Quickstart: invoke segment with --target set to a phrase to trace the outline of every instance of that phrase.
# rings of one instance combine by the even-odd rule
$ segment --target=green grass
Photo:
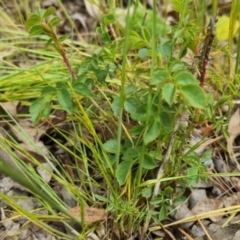
[[[72,41],[72,35],[62,43],[57,38],[55,26],[51,29],[48,22],[31,22],[26,30],[24,26],[25,22],[20,10],[20,5],[16,5],[16,16],[10,18],[1,7],[0,14],[2,20],[0,24],[1,37],[0,50],[6,54],[0,65],[1,74],[0,78],[1,102],[20,101],[28,110],[18,117],[5,113],[9,126],[18,125],[26,142],[39,152],[38,142],[24,133],[27,129],[18,123],[18,118],[29,119],[39,128],[47,125],[59,137],[47,133],[48,137],[57,146],[70,156],[72,162],[61,163],[55,154],[42,157],[54,167],[52,178],[75,196],[80,207],[90,206],[107,209],[108,219],[104,226],[106,230],[112,226],[119,231],[121,239],[127,238],[133,233],[138,232],[144,240],[150,224],[155,223],[154,229],[179,224],[176,222],[166,225],[166,220],[175,207],[174,202],[186,200],[183,193],[177,188],[177,184],[192,186],[201,178],[206,179],[211,175],[201,163],[201,157],[193,153],[195,146],[189,147],[188,141],[196,124],[206,121],[213,123],[215,134],[227,135],[226,126],[215,118],[222,102],[232,100],[233,96],[238,96],[239,77],[238,70],[240,47],[232,44],[234,37],[231,30],[240,18],[236,7],[239,1],[232,1],[232,10],[230,16],[230,33],[228,39],[228,46],[222,47],[215,38],[212,48],[212,55],[222,54],[224,62],[218,62],[218,55],[211,60],[204,88],[199,87],[199,83],[190,70],[197,44],[204,39],[206,25],[203,20],[207,6],[202,2],[173,0],[174,9],[179,12],[179,22],[174,26],[166,26],[157,14],[157,1],[153,1],[153,9],[147,11],[146,22],[143,21],[145,12],[138,2],[129,6],[126,15],[126,27],[119,25],[115,12],[118,4],[110,0],[108,4],[109,12],[105,12],[97,30],[98,42],[85,43],[82,39]],[[16,205],[12,198],[0,192],[0,197],[12,208],[16,217],[25,216],[29,221],[50,233],[62,239],[85,239],[88,233],[94,230],[97,224],[89,225],[84,223],[82,214],[79,219],[72,217],[73,221],[81,222],[82,230],[80,234],[73,230],[74,236],[68,235],[48,225],[46,219],[62,223],[69,228],[67,206],[48,184],[44,183],[30,163],[25,163],[12,149],[21,151],[34,165],[43,165],[13,138],[1,136],[1,145],[14,160],[19,168],[13,170],[0,158],[0,171],[27,187],[33,195],[50,214],[42,217],[35,211],[29,212]],[[67,117],[56,124],[52,120],[52,114],[61,110],[67,112]],[[180,119],[184,112],[189,114],[188,127],[181,126]],[[31,32],[34,25],[43,32],[30,37],[27,29]],[[66,8],[61,4],[65,17],[72,20]],[[111,39],[108,29],[117,33],[117,38]],[[24,1],[25,11],[29,13],[29,1]],[[216,1],[213,1],[212,13],[216,13]],[[237,51],[236,63],[231,55]],[[182,222],[192,221],[196,218],[182,219]],[[25,68],[20,67],[13,62],[24,64]],[[45,46],[49,38],[54,41]],[[187,51],[191,59],[184,58]],[[110,232],[108,238],[113,239],[114,235]],[[61,216],[57,215],[58,211],[66,214]],[[199,13],[191,9],[202,9]],[[37,3],[35,8],[34,15],[38,10]],[[212,88],[216,88],[214,93],[210,92]],[[207,218],[207,214],[198,218]],[[76,30],[71,20],[71,27]],[[131,16],[131,11],[137,13]],[[220,97],[215,94],[218,90]]]

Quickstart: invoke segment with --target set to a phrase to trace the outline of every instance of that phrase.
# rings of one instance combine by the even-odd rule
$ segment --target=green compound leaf
[[[66,40],[67,38],[68,40],[68,36],[60,36],[58,39],[59,42],[62,42]]]
[[[137,149],[135,148],[128,148],[123,152],[122,159],[127,160],[131,160],[135,159],[139,157],[139,153]]]
[[[167,42],[163,44],[158,47],[158,52],[165,58],[171,57],[170,56],[172,52],[172,47],[170,43],[168,42]]]
[[[136,111],[139,106],[138,102],[135,98],[131,97],[127,99],[126,99],[124,103],[124,108],[128,113],[132,113],[136,112]]]
[[[162,206],[159,213],[159,220],[161,221],[166,219],[167,213],[168,213],[167,208],[165,205],[162,205]]]
[[[150,81],[151,84],[157,84],[162,83],[168,79],[169,78],[169,74],[168,71],[167,71],[163,69],[156,69],[153,74],[153,78]]]
[[[163,97],[170,106],[173,104],[174,99],[176,91],[176,90],[175,86],[171,83],[166,83],[163,87],[162,91],[162,95]]]
[[[153,141],[159,136],[160,132],[160,122],[156,120],[154,120],[146,129],[143,136],[144,143],[147,145],[149,143]]]
[[[43,31],[43,29],[41,25],[36,25],[32,27],[29,32],[30,36],[36,36],[42,33]]]
[[[134,163],[134,161],[124,161],[120,163],[117,168],[116,173],[116,177],[118,182],[120,186],[124,184],[126,181],[129,174]]]
[[[184,85],[180,90],[180,91],[184,98],[188,101],[190,105],[196,108],[202,108],[206,107],[207,104],[205,92],[203,90],[199,85]]]
[[[118,96],[116,96],[113,101],[111,105],[111,107],[115,116],[118,116],[120,111],[120,105],[119,107],[120,103],[120,100]]]
[[[54,14],[56,11],[56,9],[55,8],[51,6],[51,7],[48,8],[45,12],[43,16],[45,18],[49,16]]]
[[[93,95],[87,85],[86,85],[82,83],[76,83],[74,84],[73,85],[73,89],[77,92],[78,92],[87,97],[92,97]]]
[[[147,57],[148,55],[148,51],[150,51],[146,48],[141,48],[138,52],[138,54],[139,58],[143,59]]]
[[[30,16],[26,22],[25,25],[26,28],[29,29],[36,25],[37,24],[39,24],[40,23],[42,19],[39,15],[35,14],[34,14],[30,15]]]
[[[41,92],[41,95],[54,94],[55,94],[57,90],[55,90],[57,89],[51,86],[47,86],[43,88]]]
[[[41,117],[41,113],[43,110],[44,104],[45,106],[45,101],[43,97],[39,98],[31,105],[29,110],[31,117],[32,120],[35,125],[38,121],[39,121]]]
[[[169,68],[172,73],[180,72],[182,70],[186,68],[185,64],[183,62],[175,61],[177,60],[173,61],[170,65]]]
[[[72,109],[72,101],[71,96],[69,92],[66,88],[62,88],[58,90],[57,91],[57,97],[59,102],[63,109],[70,113]]]
[[[193,187],[199,180],[199,176],[198,175],[199,171],[198,167],[195,166],[190,168],[187,171],[187,182],[189,187]]]
[[[63,19],[62,19],[58,17],[55,17],[51,19],[48,23],[49,26],[53,27],[59,24]]]
[[[148,28],[144,26],[143,26],[141,30],[142,30],[142,35],[143,35],[145,40],[149,42],[150,42],[151,38],[151,34]]]
[[[116,139],[111,139],[107,141],[103,144],[103,147],[107,152],[112,153],[116,153],[117,149],[117,144],[118,144]]]
[[[192,84],[199,85],[199,81],[190,73],[186,71],[182,71],[180,72],[173,76],[173,77],[175,81],[178,85],[183,86]]]
[[[48,117],[48,113],[50,113],[49,109],[50,107],[50,103],[52,99],[52,96],[48,95],[47,96],[43,96],[39,98],[31,105],[29,110],[33,124],[39,123],[37,122],[43,117]]]
[[[157,165],[153,158],[148,154],[145,153],[144,155],[143,164],[143,168],[148,169],[148,170],[153,169],[157,167]]]
[[[107,16],[106,14],[102,20],[105,25],[112,23],[115,21],[115,15],[111,14],[108,14]]]

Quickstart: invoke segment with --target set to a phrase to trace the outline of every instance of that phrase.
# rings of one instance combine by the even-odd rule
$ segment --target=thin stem
[[[237,53],[235,67],[235,74],[237,74],[239,69],[240,59],[240,29],[239,27],[238,38],[237,49]]]
[[[157,4],[156,0],[154,0],[153,3],[153,15],[152,34],[152,52],[151,61],[150,78],[152,78],[154,73],[154,70],[156,62],[156,22],[157,8]],[[152,88],[150,84],[148,94],[147,117],[146,126],[149,124],[151,111],[152,107]],[[138,172],[138,186],[140,185],[142,176],[142,170],[143,166],[144,154],[146,146],[144,144],[140,158],[140,160]],[[150,217],[146,217],[142,232],[141,236],[141,240],[144,240],[146,237],[146,232],[147,232],[150,220]]]
[[[42,25],[43,29],[46,34],[51,36],[55,44],[55,48],[59,53],[62,57],[65,64],[66,64],[73,79],[76,80],[77,78],[77,76],[73,68],[72,67],[70,62],[61,43],[59,41],[57,36],[53,30],[45,23],[42,23]]]
[[[239,12],[239,10],[240,0],[233,0],[231,4],[230,20],[229,27],[228,45],[229,51],[230,52],[232,53],[233,51],[233,42],[234,32],[238,16]],[[233,66],[233,62],[232,57],[229,57],[229,80],[232,80],[233,76],[233,70],[234,70]]]
[[[175,137],[179,127],[181,117],[177,117],[174,128],[173,133],[171,136],[168,147],[167,151],[165,155],[162,163],[158,171],[156,179],[160,179],[162,177],[165,167],[166,164],[170,157],[172,150],[172,149],[174,142]],[[152,197],[152,200],[154,200],[157,196],[159,193],[160,186],[161,182],[159,180],[155,185]]]

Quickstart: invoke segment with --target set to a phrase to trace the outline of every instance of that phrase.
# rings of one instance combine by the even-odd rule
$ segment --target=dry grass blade
[[[203,225],[201,220],[198,220],[198,222],[204,231],[205,233],[208,238],[208,240],[213,240],[210,236],[205,226]]]
[[[178,228],[181,233],[189,240],[194,240],[187,232],[180,228]]]

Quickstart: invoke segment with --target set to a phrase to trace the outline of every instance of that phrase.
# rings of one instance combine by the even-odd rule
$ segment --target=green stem
[[[59,41],[57,36],[53,30],[47,25],[49,24],[43,23],[42,22],[42,26],[45,33],[51,37],[55,44],[55,48],[59,53],[62,57],[64,62],[67,66],[72,77],[72,79],[76,80],[77,78],[77,76],[67,56],[66,55],[65,51],[62,45]]]
[[[156,38],[157,40],[156,31],[156,23],[157,9],[157,5],[156,0],[154,0],[153,3],[153,17],[152,32],[151,49],[152,47],[151,65],[150,74],[150,78],[153,78],[154,71],[156,63],[156,45],[157,43]],[[145,152],[146,147],[144,144],[142,151],[139,161],[138,173],[137,178],[138,176],[137,183],[138,188],[139,186],[141,183],[141,182],[143,167],[144,154]],[[150,122],[150,118],[152,106],[152,89],[151,85],[149,85],[148,94],[147,112],[147,116],[146,127],[147,127]],[[135,196],[137,199],[137,192]]]
[[[237,53],[235,67],[235,74],[237,74],[239,69],[240,59],[240,29],[239,27],[238,34],[238,38],[237,49]]]
[[[116,159],[116,168],[119,164],[120,158],[121,145],[122,127],[122,120],[124,103],[125,97],[124,92],[125,88],[126,76],[127,54],[130,36],[131,25],[130,22],[130,7],[131,1],[129,1],[128,6],[127,18],[126,23],[126,27],[125,31],[126,33],[124,42],[123,47],[123,58],[122,65],[121,84],[120,93],[119,100],[120,98],[119,105],[119,112],[118,125],[117,140]]]

